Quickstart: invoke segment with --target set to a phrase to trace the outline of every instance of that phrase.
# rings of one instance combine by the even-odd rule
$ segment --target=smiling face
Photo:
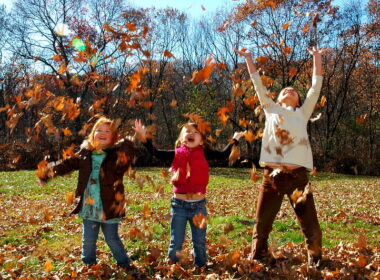
[[[300,106],[299,97],[298,93],[297,92],[294,88],[290,87],[286,87],[288,88],[284,88],[280,93],[277,99],[277,102],[281,104],[281,105],[290,106],[294,108]]]
[[[194,148],[200,145],[203,145],[204,142],[201,134],[195,127],[190,124],[186,124],[182,129],[179,138],[182,144],[186,145],[189,148]]]
[[[101,150],[108,147],[109,146],[113,143],[113,133],[111,128],[109,124],[103,123],[98,125],[95,129],[93,137],[96,149],[101,149]]]

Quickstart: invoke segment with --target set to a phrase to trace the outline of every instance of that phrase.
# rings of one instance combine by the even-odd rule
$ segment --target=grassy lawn
[[[2,211],[0,219],[0,279],[36,279],[45,277],[50,280],[55,275],[60,278],[75,279],[82,277],[113,279],[123,279],[123,273],[115,268],[114,261],[101,235],[98,245],[98,255],[102,267],[88,269],[82,265],[80,260],[81,244],[81,220],[74,216],[69,215],[74,206],[66,203],[66,193],[75,191],[76,181],[76,172],[68,177],[57,178],[44,187],[38,185],[33,171],[20,171],[16,172],[0,172],[0,204]],[[286,266],[298,265],[300,272],[284,274],[282,266],[258,269],[258,263],[245,263],[249,250],[257,195],[260,182],[254,183],[249,180],[249,169],[213,168],[211,174],[207,197],[209,217],[208,226],[208,244],[210,259],[210,266],[205,274],[219,275],[217,279],[225,279],[222,272],[215,268],[215,264],[220,264],[231,278],[255,274],[258,279],[303,279],[302,266],[305,262],[304,239],[289,203],[285,198],[269,240],[272,252],[288,256]],[[318,214],[323,234],[324,255],[341,263],[329,264],[321,274],[324,278],[331,273],[337,279],[345,273],[356,273],[380,278],[380,212],[379,177],[352,176],[326,173],[320,173],[311,178]],[[167,265],[165,258],[169,237],[169,203],[171,196],[171,186],[161,174],[161,168],[136,168],[138,181],[126,177],[124,182],[127,190],[127,216],[121,225],[120,232],[124,243],[132,259],[140,270],[152,278],[157,275],[169,278],[192,278],[183,273],[192,273],[190,264],[186,269],[188,257],[184,257],[183,272],[177,267]],[[190,255],[191,242],[187,241],[184,255]],[[163,193],[156,191],[161,188],[165,189]],[[347,253],[341,257],[342,250]],[[295,262],[297,256],[299,263]]]

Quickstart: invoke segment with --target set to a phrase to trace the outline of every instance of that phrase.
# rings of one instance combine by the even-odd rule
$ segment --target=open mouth
[[[190,136],[188,137],[187,138],[187,142],[189,143],[193,143],[195,141],[194,137]]]

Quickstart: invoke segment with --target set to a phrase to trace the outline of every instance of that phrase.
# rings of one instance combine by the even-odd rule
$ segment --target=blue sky
[[[238,4],[245,2],[245,0],[130,0],[129,2],[133,5],[143,7],[154,7],[159,8],[174,7],[185,12],[194,17],[199,17],[203,15],[207,15],[209,12],[213,12],[221,7],[226,7],[226,6],[230,9]],[[14,1],[15,0],[0,0],[0,4],[5,4],[9,9]],[[352,0],[333,0],[333,3],[337,5],[341,6]],[[201,9],[203,5],[204,9]],[[355,1],[361,1],[357,0]],[[364,1],[367,2],[367,0]]]

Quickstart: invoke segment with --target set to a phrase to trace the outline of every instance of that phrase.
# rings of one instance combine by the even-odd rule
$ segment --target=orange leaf
[[[71,136],[72,134],[71,130],[67,128],[62,128],[62,133],[63,131],[64,136]]]
[[[258,181],[259,176],[257,174],[257,170],[255,164],[252,164],[252,168],[250,176],[252,181],[255,183]]]
[[[288,74],[289,74],[289,77],[292,78],[296,75],[297,71],[298,70],[294,67],[291,67]]]
[[[83,202],[86,204],[93,205],[94,203],[95,202],[93,198],[89,197]]]
[[[359,116],[356,120],[356,122],[361,124],[365,122],[367,118],[367,114],[363,114]]]
[[[136,31],[137,29],[136,30],[136,25],[133,23],[125,23],[125,26],[132,32]]]
[[[177,100],[173,99],[170,104],[171,107],[176,107],[177,105]]]
[[[65,196],[66,202],[66,203],[70,205],[73,204],[74,200],[74,198],[75,198],[73,193],[71,192],[67,192]]]
[[[192,220],[195,226],[200,229],[204,229],[207,225],[207,217],[204,216],[203,213],[198,213],[200,214],[195,215]]]
[[[259,64],[267,63],[266,62],[270,59],[268,57],[260,56],[261,57],[257,57],[256,60]]]
[[[321,99],[320,103],[320,107],[324,107],[327,101],[326,97],[324,96],[322,96]]]
[[[302,31],[303,33],[307,33],[309,30],[309,25],[307,24],[306,23],[302,29]]]
[[[175,56],[170,52],[167,50],[164,51],[164,56],[167,57],[171,58]]]
[[[261,78],[264,86],[267,87],[271,86],[274,82],[274,80],[267,76],[263,75],[262,74]]]
[[[285,47],[283,51],[285,54],[290,54],[292,49],[291,47]]]
[[[203,82],[207,80],[208,80],[212,73],[212,72],[216,65],[216,63],[212,63],[213,58],[211,56],[206,62],[204,68],[200,70],[196,70],[193,72],[191,81],[196,84],[197,84],[202,81]]]
[[[296,204],[299,198],[302,197],[302,191],[301,191],[297,189],[295,189],[293,193],[290,196],[291,199],[293,203],[293,205]]]
[[[74,157],[75,155],[74,150],[75,146],[73,143],[70,147],[65,150],[63,150],[63,158],[66,159],[70,157]]]
[[[366,257],[362,254],[361,253],[357,262],[360,267],[362,268],[366,266],[367,262],[367,261]]]
[[[250,142],[254,141],[255,137],[252,131],[251,130],[247,130],[244,134],[245,138],[246,141]]]
[[[44,268],[46,272],[50,272],[52,269],[52,264],[50,260],[47,260],[44,265]]]
[[[288,28],[292,22],[293,21],[289,21],[283,25],[282,28],[284,30],[288,29]]]

